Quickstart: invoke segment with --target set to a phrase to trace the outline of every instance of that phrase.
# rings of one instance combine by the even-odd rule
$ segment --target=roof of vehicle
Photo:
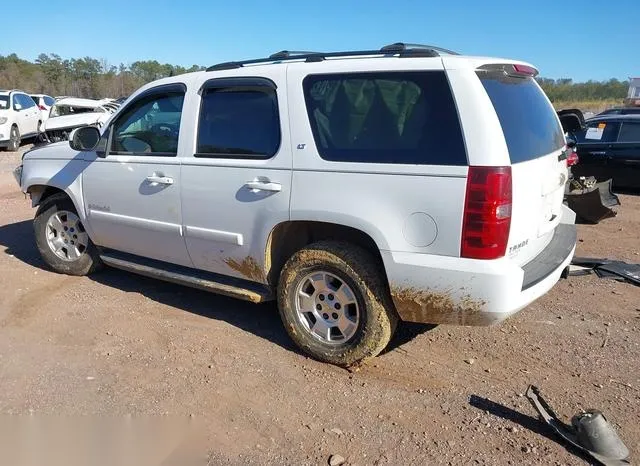
[[[5,94],[7,95],[13,92],[18,92],[27,94],[25,92],[19,89],[7,89],[5,90],[0,90],[0,94]]]
[[[74,107],[97,108],[109,103],[113,101],[110,99],[104,99],[100,100],[81,98],[70,97],[66,97],[56,101],[55,104],[57,106],[64,105]]]
[[[640,114],[607,114],[605,115],[597,115],[593,117],[586,119],[586,122],[599,121],[621,120],[640,121]]]
[[[316,74],[321,69],[330,72],[349,71],[354,69],[371,71],[376,70],[392,71],[398,69],[420,69],[421,60],[441,60],[445,69],[477,69],[485,65],[495,64],[506,65],[522,65],[532,68],[537,75],[537,70],[534,66],[524,61],[501,58],[459,55],[454,52],[434,46],[397,43],[376,50],[337,52],[302,52],[282,51],[265,58],[228,62],[211,66],[205,71],[199,71],[163,78],[146,84],[131,95],[134,96],[158,86],[179,83],[187,84],[200,81],[204,78],[256,76],[256,68],[260,68],[259,74],[267,75],[281,67],[286,67],[290,64],[307,64]]]

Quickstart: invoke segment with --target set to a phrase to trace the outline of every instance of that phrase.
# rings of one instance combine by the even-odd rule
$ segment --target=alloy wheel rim
[[[50,216],[46,224],[46,237],[47,243],[50,249],[56,256],[65,261],[72,262],[81,258],[86,252],[89,241],[89,237],[80,221],[79,217],[74,213],[66,210],[62,210],[54,213]]]
[[[312,336],[323,343],[333,345],[343,344],[353,338],[358,328],[360,317],[360,309],[354,292],[345,280],[328,271],[317,271],[308,274],[300,282],[296,289],[295,298],[296,315],[305,330]]]

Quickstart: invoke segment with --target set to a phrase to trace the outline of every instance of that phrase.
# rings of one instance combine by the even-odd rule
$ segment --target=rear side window
[[[207,89],[203,95],[198,129],[197,150],[195,155],[199,157],[270,158],[278,151],[281,137],[277,98],[275,89],[263,88],[234,87]]]
[[[312,75],[305,78],[303,84],[307,109],[311,127],[319,154],[325,160],[346,162],[449,165],[467,165],[467,159],[457,111],[447,79],[443,71],[421,72],[384,72]]]
[[[503,73],[480,71],[478,75],[491,101],[499,119],[509,151],[511,163],[517,163],[527,161],[546,155],[563,147],[565,143],[562,130],[555,111],[533,78],[509,77]]]
[[[618,142],[640,142],[640,122],[623,122],[618,136]]]

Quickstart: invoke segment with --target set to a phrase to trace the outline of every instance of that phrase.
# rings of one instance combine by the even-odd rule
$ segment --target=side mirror
[[[73,129],[69,139],[69,143],[71,148],[78,151],[91,151],[95,149],[100,139],[100,132],[96,127],[89,126]]]

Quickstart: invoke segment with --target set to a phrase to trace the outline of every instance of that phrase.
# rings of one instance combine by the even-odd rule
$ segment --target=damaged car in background
[[[85,126],[94,126],[100,128],[121,105],[112,99],[105,99],[97,100],[81,98],[67,97],[55,102],[50,111],[48,120],[44,123],[44,130],[43,139],[47,142],[55,142],[63,140],[68,140],[70,134],[74,129]]]

